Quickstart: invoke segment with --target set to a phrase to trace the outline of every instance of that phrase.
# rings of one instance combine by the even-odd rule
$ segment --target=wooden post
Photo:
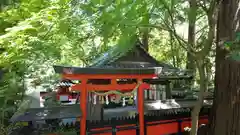
[[[146,91],[147,95],[147,98],[145,99],[150,100],[150,90],[146,90],[147,92]]]
[[[163,94],[161,85],[159,84],[156,85],[157,96],[157,100],[162,100],[163,96],[162,94]]]
[[[170,83],[171,83],[170,81],[166,83],[166,90],[165,88],[166,92],[166,99],[171,99],[172,98],[171,91]]]
[[[111,118],[112,128],[112,135],[116,135],[117,134],[116,123],[116,118],[114,117],[115,118]]]
[[[87,92],[87,80],[85,79],[83,80],[81,80],[82,87],[80,95],[80,105],[82,113],[81,123],[80,128],[80,135],[85,135],[86,133],[86,127],[87,111],[87,95],[88,97]]]
[[[139,88],[138,89],[138,97],[137,95],[138,102],[138,106],[139,118],[139,122],[140,134],[138,135],[144,135],[144,89],[143,84],[140,84]],[[139,80],[137,81],[141,81],[143,80]]]
[[[178,135],[182,135],[182,120],[180,119],[177,120],[178,124]]]

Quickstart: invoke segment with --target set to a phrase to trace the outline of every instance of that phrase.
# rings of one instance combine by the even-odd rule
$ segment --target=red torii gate
[[[86,134],[86,130],[87,108],[87,93],[91,91],[98,91],[115,90],[119,90],[123,91],[136,88],[137,85],[139,85],[137,92],[138,107],[139,117],[139,121],[140,135],[144,135],[144,89],[148,88],[150,86],[142,81],[144,80],[142,79],[151,79],[157,76],[156,70],[158,72],[159,72],[161,68],[150,68],[138,69],[140,68],[135,69],[131,68],[122,70],[123,69],[109,69],[85,68],[81,68],[54,66],[55,70],[57,73],[61,73],[63,78],[65,79],[74,80],[79,80],[82,82],[81,83],[73,85],[71,88],[72,90],[81,92],[80,97],[80,105],[82,112],[80,135],[84,135]],[[88,81],[92,79],[109,79],[111,80],[111,84],[104,85],[100,85],[88,84]],[[119,84],[117,83],[117,79],[136,79],[138,83],[130,84]]]

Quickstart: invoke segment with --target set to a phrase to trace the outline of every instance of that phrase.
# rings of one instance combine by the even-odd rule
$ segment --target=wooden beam
[[[127,91],[132,90],[138,85],[136,84],[118,84],[102,85],[86,84],[86,86],[81,84],[76,84],[71,87],[71,91],[80,91],[84,88],[86,87],[88,91],[101,91],[114,90]],[[149,85],[144,83],[143,85],[142,83],[142,87],[145,89],[149,89],[150,86]]]
[[[107,75],[103,74],[92,75],[84,74],[63,74],[63,76],[61,76],[65,79],[74,80],[91,79],[139,79],[137,78],[151,79],[155,77],[157,76],[154,74],[136,74],[132,75],[126,74],[119,74],[121,75],[111,74]]]

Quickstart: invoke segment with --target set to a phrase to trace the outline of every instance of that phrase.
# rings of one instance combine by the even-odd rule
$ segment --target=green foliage
[[[37,73],[37,70],[42,69],[46,71],[50,68],[46,66],[53,62],[57,62],[61,55],[61,46],[64,42],[59,42],[59,39],[63,39],[64,34],[58,34],[58,29],[55,25],[59,23],[59,19],[62,13],[64,13],[60,3],[56,2],[37,0],[33,0],[29,1],[22,0],[17,7],[15,4],[6,7],[5,11],[0,13],[1,26],[0,33],[3,35],[0,35],[0,46],[5,49],[0,55],[0,65],[5,71],[5,75],[2,79],[0,83],[0,91],[1,95],[0,100],[4,102],[0,103],[1,112],[1,116],[5,115],[6,112],[13,112],[17,108],[16,106],[19,100],[22,100],[26,88],[24,78],[32,74]],[[45,74],[49,74],[48,72],[42,72],[35,76],[44,76]],[[13,107],[12,111],[9,109]],[[4,117],[0,118],[4,120]],[[39,65],[41,63],[44,65]]]
[[[224,44],[224,48],[228,51],[230,52],[227,57],[232,59],[238,61],[240,60],[240,50],[239,52],[240,46],[240,32],[237,32],[234,40],[230,41],[225,41]]]
[[[7,101],[18,101],[22,99],[27,86],[24,79],[32,79],[35,86],[45,83],[49,83],[59,77],[53,75],[52,64],[59,64],[79,66],[84,66],[89,64],[103,53],[116,44],[122,45],[117,52],[112,52],[112,54],[117,55],[123,51],[129,49],[132,44],[133,39],[138,38],[145,32],[149,32],[149,52],[156,58],[164,62],[172,64],[176,61],[176,67],[184,67],[186,60],[186,52],[181,45],[183,42],[178,40],[174,35],[170,36],[173,31],[172,27],[176,28],[189,20],[188,15],[191,13],[185,3],[178,0],[137,0],[133,1],[127,0],[118,0],[114,1],[104,0],[92,0],[88,1],[70,0],[25,0],[8,2],[12,0],[4,0],[4,6],[1,6],[0,19],[0,67],[6,71],[5,75],[0,83],[0,100],[6,102],[0,102],[0,108],[6,109],[11,108],[12,104],[8,105]],[[203,12],[200,8],[197,10],[198,16],[197,22],[202,28],[206,23],[206,18],[200,16],[204,16]],[[199,45],[206,37],[206,30],[202,29],[197,35]],[[201,44],[197,49],[202,48]],[[13,105],[16,109],[16,104]]]

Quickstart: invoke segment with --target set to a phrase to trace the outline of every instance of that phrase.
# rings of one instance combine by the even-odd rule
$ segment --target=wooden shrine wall
[[[146,135],[161,135],[172,134],[186,131],[184,129],[184,128],[189,127],[191,127],[191,122],[190,118],[184,118],[180,120],[175,119],[171,120],[164,120],[151,122],[145,123],[145,127]],[[136,124],[127,124],[129,125],[118,126],[114,127],[117,129],[113,129],[112,127],[100,128],[90,130],[90,133],[93,135],[138,135],[138,131],[136,127]],[[199,121],[199,125],[208,123],[208,117],[206,116],[201,116]],[[109,131],[106,133],[102,133],[104,129]],[[95,132],[97,133],[94,133]]]

